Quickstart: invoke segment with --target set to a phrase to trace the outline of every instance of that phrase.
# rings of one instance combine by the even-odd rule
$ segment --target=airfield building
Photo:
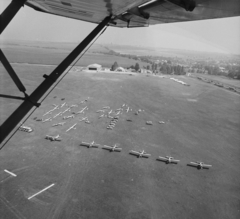
[[[87,66],[87,70],[92,71],[101,71],[102,67],[101,65],[97,64],[92,64]]]

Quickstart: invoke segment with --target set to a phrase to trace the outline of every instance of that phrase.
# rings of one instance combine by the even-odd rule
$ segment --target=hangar
[[[102,66],[98,64],[92,64],[87,66],[87,70],[92,71],[100,71],[102,68]]]

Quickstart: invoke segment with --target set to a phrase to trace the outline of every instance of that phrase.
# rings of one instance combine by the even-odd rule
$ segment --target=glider
[[[86,105],[84,108],[83,108],[79,111],[74,114],[79,114],[84,113],[84,111],[88,109]]]
[[[88,121],[88,118],[86,117],[82,117],[84,118],[78,119],[81,123],[81,121],[86,121],[84,122]]]
[[[147,154],[144,150],[140,151],[136,151],[132,150],[130,152],[131,155],[134,155],[138,157],[138,158],[143,157],[143,158],[147,158],[151,156],[151,154]]]
[[[102,118],[106,115],[103,114],[98,117],[98,118]]]
[[[54,136],[46,135],[45,139],[52,141],[61,141],[61,140],[59,135]]]
[[[61,112],[57,113],[57,114],[52,117],[55,118],[63,113]]]
[[[113,151],[117,152],[121,152],[122,150],[122,148],[118,147],[116,144],[113,146],[104,145],[102,148],[110,151],[111,152],[115,152]]]
[[[212,167],[212,165],[206,164],[203,162],[190,162],[190,163],[186,165],[190,166],[195,167],[198,169],[210,169],[208,168]]]
[[[96,113],[104,112],[104,110],[97,110]]]
[[[34,130],[30,127],[23,125],[22,124],[19,128],[20,131],[24,131],[29,133],[33,131]]]
[[[72,129],[76,129],[76,127],[77,123],[76,123],[68,129],[65,131],[67,132],[71,130]]]
[[[156,159],[158,160],[166,163],[167,164],[174,163],[172,164],[176,164],[181,160],[177,160],[170,156],[168,156],[162,157],[160,156]]]
[[[101,145],[99,144],[94,143],[94,141],[90,143],[84,142],[83,142],[79,145],[84,146],[85,146],[89,148],[97,148]]]
[[[61,106],[61,108],[65,106],[66,104],[66,102],[62,103],[64,104],[61,104],[60,108]]]
[[[59,122],[61,123],[57,123],[52,125],[53,127],[56,126],[62,126],[67,122]]]
[[[64,116],[63,118],[64,120],[72,118],[74,118],[74,115],[70,115],[68,116]]]
[[[62,115],[66,112],[71,111],[71,110],[72,109],[68,108],[66,109],[62,112],[61,113],[60,115]]]
[[[52,118],[50,117],[44,120],[41,121],[43,122],[52,121]]]
[[[44,114],[43,116],[48,115],[46,114],[51,114],[54,110],[59,108],[58,105],[55,105],[55,107]]]
[[[166,23],[182,22],[220,18],[238,16],[240,15],[240,4],[239,0],[110,0],[38,0],[12,0],[10,4],[5,8],[0,17],[0,35],[2,33],[21,8],[26,5],[36,10],[36,11],[89,22],[97,24],[96,28],[52,71],[49,75],[43,75],[44,79],[42,83],[29,95],[28,92],[4,54],[0,48],[0,59],[3,65],[20,91],[25,95],[19,98],[24,101],[3,123],[0,128],[0,144],[17,129],[17,126],[28,113],[35,107],[40,107],[47,92],[60,80],[62,75],[73,62],[94,40],[94,39],[102,34],[108,26],[133,28],[134,27],[145,27],[152,25]],[[3,146],[8,141],[6,140]]]

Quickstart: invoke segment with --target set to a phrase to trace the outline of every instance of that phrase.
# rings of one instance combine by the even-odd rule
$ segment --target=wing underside
[[[99,23],[107,16],[111,15],[114,16],[110,25],[118,27],[143,27],[156,24],[200,20],[218,18],[237,16],[240,16],[240,0],[159,0],[152,1],[148,0],[28,0],[25,4],[39,11],[61,16],[85,21],[95,23]]]

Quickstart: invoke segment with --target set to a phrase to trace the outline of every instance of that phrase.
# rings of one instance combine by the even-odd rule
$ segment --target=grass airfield
[[[0,153],[0,189],[1,217],[6,218],[50,218],[73,218],[136,219],[183,218],[240,218],[240,176],[239,165],[240,122],[239,115],[240,99],[238,94],[204,83],[193,78],[183,76],[175,77],[189,84],[189,88],[169,79],[155,76],[101,73],[70,72],[65,78],[25,123],[34,129],[33,133],[17,132]],[[32,118],[42,118],[43,114],[53,108],[53,104],[61,104],[65,102],[69,105],[79,104],[65,115],[81,110],[86,105],[89,109],[83,114],[77,114],[74,119],[64,120],[59,116],[49,122],[38,122]],[[105,129],[112,119],[105,117],[101,119],[96,111],[107,105],[114,110],[119,108],[125,103],[133,110],[119,115],[119,120],[113,130]],[[101,148],[88,148],[80,146],[81,141],[89,142],[94,140],[97,144],[116,145],[122,148],[122,152],[109,152]],[[191,161],[202,161],[213,166],[208,170],[199,170],[186,165]],[[170,155],[181,161],[176,165],[160,162],[155,159],[159,156]],[[143,150],[151,154],[151,158],[138,158],[129,154],[129,150]],[[47,135],[61,135],[62,142],[52,142],[43,138]],[[30,199],[30,197],[50,185],[54,186]],[[90,125],[77,120],[85,116],[89,119]],[[66,121],[63,126],[51,127],[54,123]],[[77,128],[68,132],[65,131],[76,122]],[[28,74],[23,70],[22,77],[27,81]],[[41,81],[40,74],[36,69],[37,81]],[[64,107],[52,113],[53,116],[67,107]],[[16,178],[3,170],[10,171],[17,175]],[[145,110],[137,115],[133,114],[139,109]],[[148,120],[153,121],[153,125],[145,125]],[[48,73],[48,67],[41,67],[42,72],[45,68]],[[89,101],[80,104],[85,98]],[[1,114],[7,113],[5,107]],[[132,118],[132,122],[125,121]],[[160,125],[158,121],[165,121]]]

